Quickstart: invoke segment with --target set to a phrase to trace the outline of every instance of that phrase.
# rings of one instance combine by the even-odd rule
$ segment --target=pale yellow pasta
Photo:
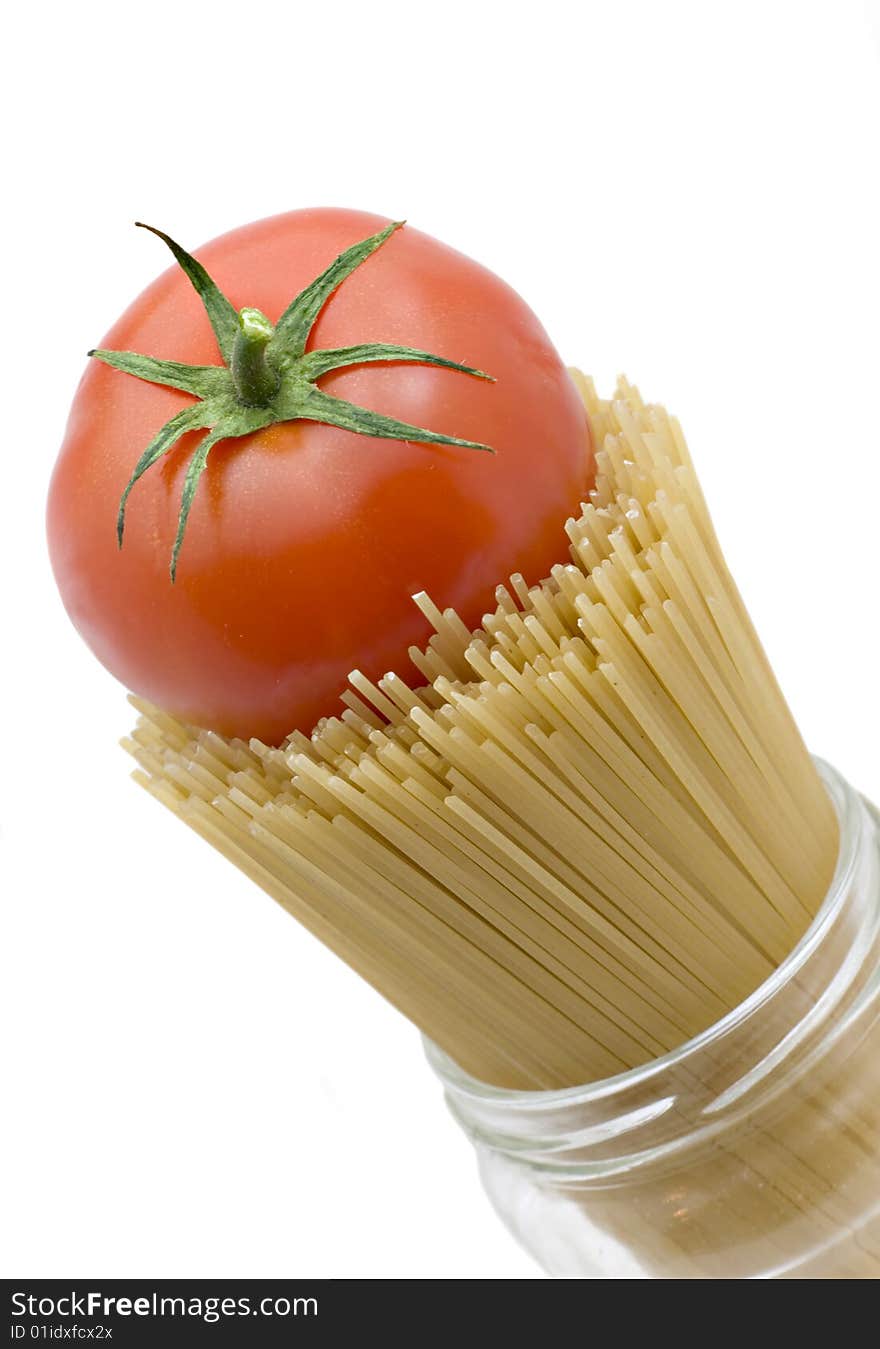
[[[374,683],[355,671],[340,714],[279,748],[225,741],[135,700],[142,717],[127,744],[139,763],[138,780],[263,887],[473,1075],[505,1087],[542,1088],[575,1084],[633,1067],[674,1047],[715,1021],[763,981],[803,934],[826,891],[837,855],[834,813],[725,565],[680,429],[661,407],[647,406],[625,380],[607,402],[576,372],[598,446],[598,477],[589,502],[560,539],[560,565],[537,587],[514,575],[475,634],[424,595],[414,597],[436,631],[426,650],[411,653],[425,687],[411,688],[397,672]]]

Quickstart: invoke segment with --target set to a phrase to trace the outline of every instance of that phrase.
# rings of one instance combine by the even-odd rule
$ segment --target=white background
[[[880,195],[878,191],[880,12],[862,3],[500,3],[150,4],[15,6],[6,23],[3,332],[3,689],[4,1055],[2,1268],[4,1276],[539,1276],[483,1200],[469,1147],[448,1117],[413,1030],[275,906],[130,783],[117,739],[131,722],[123,690],[98,667],[65,619],[46,562],[42,517],[46,485],[85,352],[167,259],[131,222],[145,217],[190,246],[261,215],[306,205],[350,205],[405,218],[490,265],[528,298],[566,359],[594,372],[604,390],[620,369],[681,416],[730,559],[809,744],[879,800],[877,538],[880,483]]]

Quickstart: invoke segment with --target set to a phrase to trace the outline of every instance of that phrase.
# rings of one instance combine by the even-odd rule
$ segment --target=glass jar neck
[[[835,874],[819,913],[802,940],[765,983],[723,1019],[672,1053],[612,1078],[558,1091],[513,1091],[492,1087],[468,1076],[436,1047],[427,1043],[428,1058],[441,1080],[452,1114],[475,1143],[524,1166],[552,1174],[560,1182],[609,1182],[613,1176],[662,1161],[731,1130],[748,1115],[773,1110],[809,1074],[811,1083],[834,1062],[834,1045],[871,1024],[880,1010],[880,816],[831,767],[816,761],[840,821],[840,846]]]

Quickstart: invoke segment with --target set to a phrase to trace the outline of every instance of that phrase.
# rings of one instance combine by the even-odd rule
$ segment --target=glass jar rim
[[[836,920],[847,899],[856,863],[861,836],[863,799],[832,765],[816,756],[812,758],[834,806],[839,825],[838,859],[828,890],[808,930],[775,970],[743,1001],[696,1036],[684,1041],[679,1047],[632,1069],[587,1083],[556,1089],[513,1089],[495,1086],[471,1076],[427,1037],[422,1037],[427,1058],[442,1082],[454,1090],[457,1097],[504,1104],[505,1109],[525,1112],[555,1106],[585,1105],[647,1082],[736,1029],[797,975]]]

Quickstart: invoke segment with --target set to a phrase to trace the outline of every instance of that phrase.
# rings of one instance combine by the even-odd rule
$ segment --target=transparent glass
[[[454,1116],[475,1145],[484,1186],[498,1214],[549,1274],[596,1278],[878,1278],[880,1265],[880,815],[831,768],[817,761],[840,820],[840,855],[828,894],[811,928],[775,974],[725,1018],[671,1054],[613,1078],[559,1091],[507,1091],[473,1080],[433,1045],[426,1048]]]

